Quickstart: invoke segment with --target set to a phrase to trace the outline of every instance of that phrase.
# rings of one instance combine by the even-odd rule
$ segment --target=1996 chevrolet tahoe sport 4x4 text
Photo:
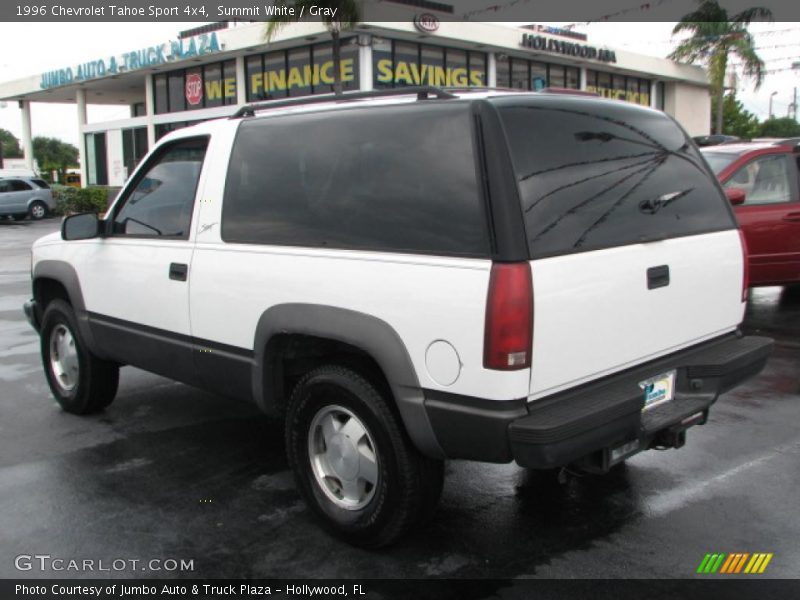
[[[131,365],[233,398],[247,399],[285,422],[285,446],[302,496],[324,525],[353,544],[372,547],[388,544],[433,512],[443,486],[443,459],[510,462],[536,470],[567,466],[603,472],[643,449],[683,446],[687,428],[704,423],[717,396],[759,372],[771,351],[772,340],[740,334],[747,288],[743,241],[721,188],[686,133],[666,114],[626,103],[566,94],[425,88],[392,90],[246,106],[232,117],[185,128],[163,137],[137,169],[102,220],[92,213],[67,217],[58,233],[41,238],[33,246],[33,298],[24,309],[40,334],[43,365],[54,396],[67,412],[85,414],[105,409],[115,397],[120,365]]]

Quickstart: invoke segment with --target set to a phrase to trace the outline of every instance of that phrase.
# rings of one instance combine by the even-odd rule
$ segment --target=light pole
[[[769,108],[768,119],[772,119],[773,115],[773,97],[779,92],[775,91],[770,94],[769,101]]]

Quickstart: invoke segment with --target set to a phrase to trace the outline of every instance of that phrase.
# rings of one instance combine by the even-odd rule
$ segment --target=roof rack
[[[550,86],[540,89],[538,93],[548,94],[571,95],[597,97],[601,97],[598,93],[585,90],[579,90],[570,88]]]
[[[441,88],[443,90],[447,92],[460,93],[467,93],[471,92],[478,93],[493,92],[497,91],[502,92],[528,92],[529,90],[519,88],[515,88],[498,86],[473,86],[471,85],[467,87],[455,86],[449,86]]]
[[[236,111],[230,118],[235,119],[250,116],[255,116],[256,111],[291,106],[298,106],[328,102],[343,102],[366,99],[416,94],[418,100],[426,100],[432,97],[439,99],[455,99],[459,96],[440,88],[431,86],[410,86],[407,87],[355,92],[340,94],[328,94],[313,96],[307,96],[293,99],[268,101],[245,105]]]

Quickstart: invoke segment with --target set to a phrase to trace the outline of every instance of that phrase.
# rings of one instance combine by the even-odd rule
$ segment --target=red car
[[[734,208],[746,241],[749,253],[750,286],[784,285],[800,282],[800,144],[794,139],[783,142],[746,143],[715,146],[701,149],[705,158],[719,179]]]

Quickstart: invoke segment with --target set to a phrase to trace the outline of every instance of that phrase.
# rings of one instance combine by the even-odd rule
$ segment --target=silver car
[[[43,179],[24,177],[1,177],[0,182],[0,217],[10,216],[15,220],[22,220],[29,216],[34,220],[42,219],[55,209],[55,200],[48,184]]]

